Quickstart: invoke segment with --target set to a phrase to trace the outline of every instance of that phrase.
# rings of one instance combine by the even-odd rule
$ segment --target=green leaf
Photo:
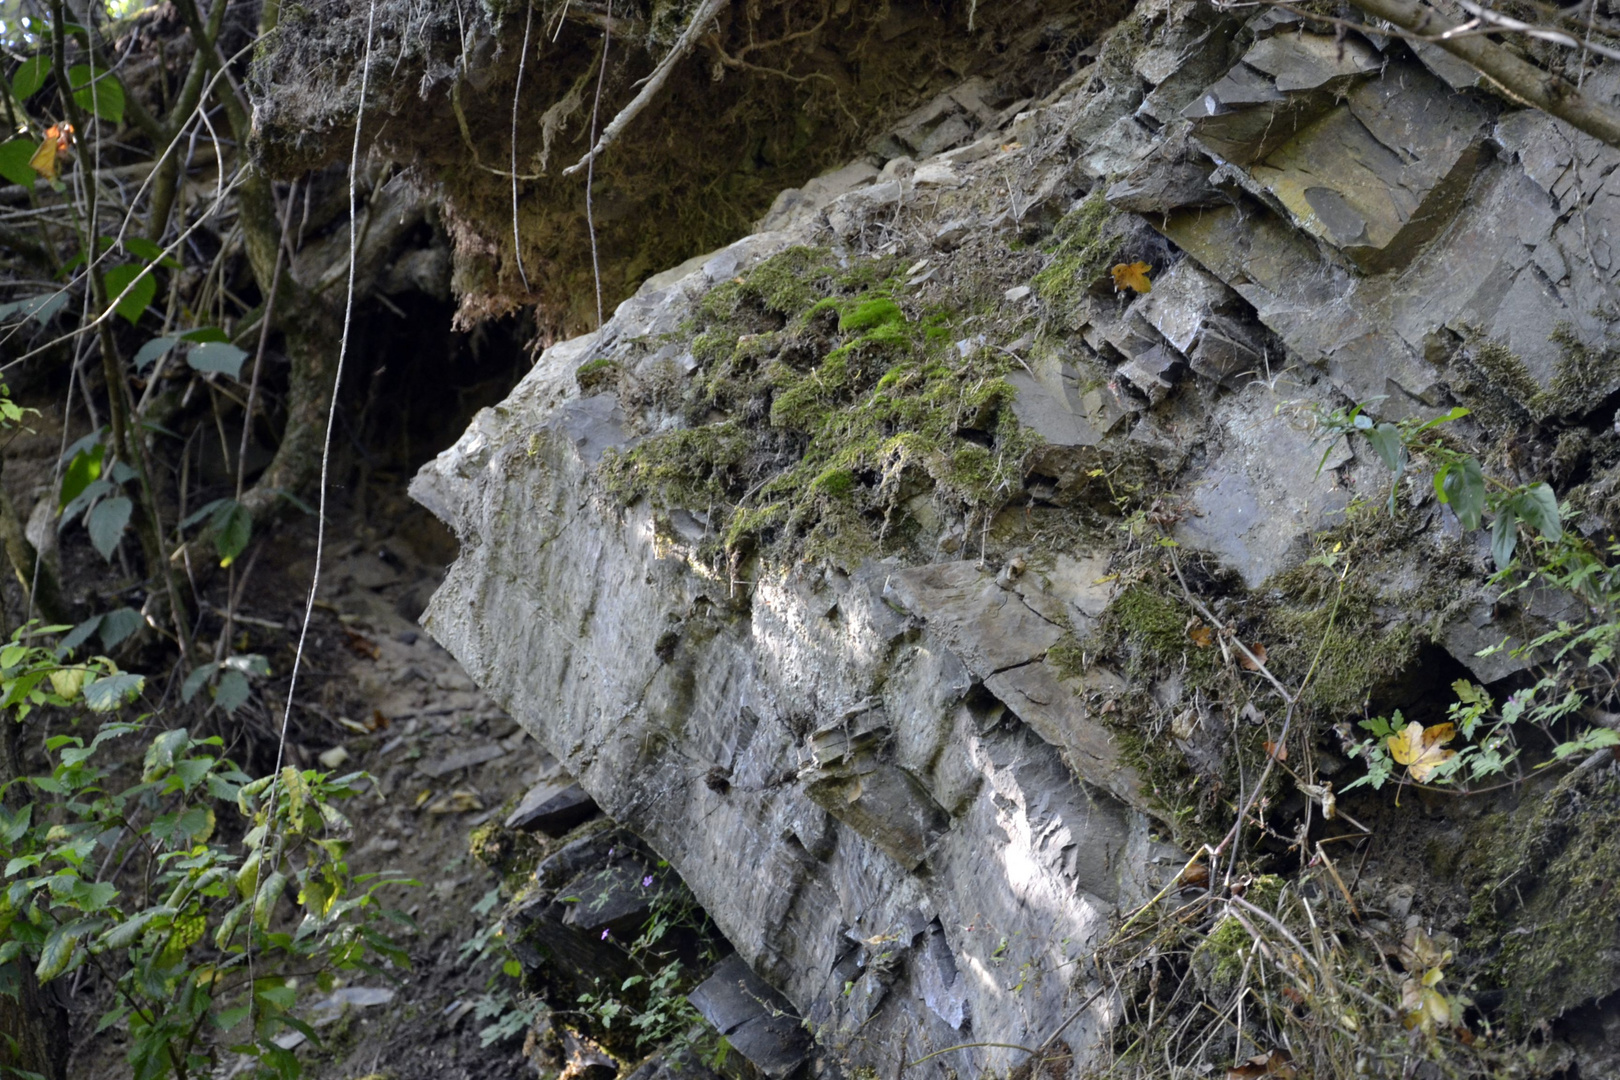
[[[150,745],[144,758],[142,780],[148,782],[160,779],[172,769],[176,754],[182,752],[189,739],[189,732],[185,727],[164,732],[157,736]]]
[[[261,930],[267,929],[270,919],[287,883],[287,875],[278,871],[267,876],[260,885],[254,901],[253,921]],[[293,991],[285,987],[290,995]]]
[[[126,1018],[133,1011],[127,1006],[119,1006],[107,1012],[99,1019],[95,1031],[98,1034],[116,1025]]]
[[[244,350],[228,342],[207,341],[192,346],[188,353],[188,362],[193,369],[205,373],[222,373],[239,380],[241,367],[247,356]]]
[[[200,666],[191,672],[182,685],[181,694],[183,703],[189,703],[203,686],[207,684],[219,667],[219,663],[210,663]]]
[[[20,103],[39,91],[50,71],[50,58],[43,53],[24,61],[18,68],[12,78],[11,86],[12,94]]]
[[[27,830],[31,824],[32,804],[26,804],[14,816],[7,811],[4,815],[4,820],[0,822],[0,835],[7,844],[15,844]]]
[[[228,568],[245,549],[251,539],[252,525],[252,513],[242,504],[234,500],[228,500],[214,516],[211,523],[215,532],[215,545],[221,560],[221,568]]]
[[[1465,417],[1471,414],[1470,410],[1464,407],[1458,406],[1443,415],[1430,420],[1415,428],[1412,432],[1413,437],[1434,428]]]
[[[133,236],[124,238],[123,247],[132,254],[150,263],[155,263],[169,269],[181,269],[181,264],[171,255],[166,254],[162,246],[143,237]]]
[[[61,639],[56,650],[58,656],[66,656],[90,638],[100,626],[104,616],[97,615],[75,627],[72,631]]]
[[[64,289],[56,292],[38,295],[0,305],[0,320],[19,314],[34,318],[37,323],[42,326],[48,323],[55,314],[69,299],[69,293]]]
[[[1470,531],[1480,528],[1486,497],[1486,484],[1479,461],[1472,455],[1448,466],[1436,475],[1436,491],[1442,502],[1450,505],[1463,528]]]
[[[104,69],[94,70],[88,65],[73,65],[68,72],[69,85],[74,89],[73,99],[83,109],[91,111],[97,116],[115,125],[121,124],[124,116],[126,101],[123,87],[116,77]]]
[[[1549,541],[1557,541],[1563,535],[1556,496],[1548,484],[1543,482],[1531,486],[1514,497],[1514,508],[1520,518]]]
[[[1407,456],[1406,447],[1399,430],[1394,424],[1382,423],[1364,431],[1374,450],[1390,470],[1399,476],[1403,472]]]
[[[1578,739],[1560,744],[1554,749],[1555,759],[1561,760],[1577,754],[1585,755],[1599,749],[1620,745],[1620,735],[1608,728],[1596,727],[1585,732]]]
[[[80,909],[88,913],[98,912],[109,906],[117,896],[119,891],[113,883],[102,881],[87,885],[81,893]]]
[[[133,507],[132,501],[123,495],[101,500],[91,512],[86,524],[93,546],[109,562],[129,522]]]
[[[211,808],[198,806],[187,809],[178,816],[175,827],[177,836],[183,836],[189,840],[191,844],[205,843],[212,835],[216,824],[215,814]]]
[[[100,478],[104,459],[105,447],[99,444],[81,451],[73,457],[64,474],[59,497],[59,506],[64,508],[87,488],[90,483]]]
[[[516,979],[522,975],[522,966],[520,962],[514,959],[509,959],[503,965],[502,969],[505,974]]]
[[[214,1026],[221,1031],[229,1031],[250,1015],[251,1009],[250,1005],[245,1004],[237,1007],[219,1010],[210,1015],[210,1019]]]
[[[114,492],[116,488],[110,480],[103,478],[91,482],[88,486],[66,505],[62,509],[58,524],[58,531],[64,529],[70,524],[87,508],[97,500]]]
[[[31,188],[38,178],[30,163],[37,147],[31,140],[16,138],[0,144],[0,175],[10,182],[25,188]]]
[[[272,673],[268,660],[261,654],[252,653],[234,655],[226,658],[223,662],[224,666],[244,673],[264,677],[269,677]]]
[[[1491,547],[1492,555],[1498,570],[1505,570],[1511,563],[1517,540],[1517,519],[1511,504],[1500,507],[1492,527]]]
[[[247,678],[239,671],[227,670],[221,676],[214,690],[214,704],[228,714],[232,713],[249,699],[251,691]]]
[[[110,652],[140,629],[144,620],[139,612],[129,607],[123,607],[102,615],[99,634],[103,647]]]
[[[152,339],[144,344],[136,353],[133,360],[133,365],[138,372],[143,372],[173,348],[181,339],[176,335],[164,335]]]
[[[118,673],[88,682],[84,688],[85,705],[95,712],[111,712],[135,700],[144,689],[144,676],[130,673]]]
[[[137,323],[156,295],[157,283],[153,274],[144,267],[137,264],[125,264],[106,271],[105,282],[108,298],[117,313],[133,325]]]
[[[55,928],[47,938],[41,950],[40,958],[36,967],[36,976],[41,983],[47,982],[61,974],[69,966],[83,930],[77,922]]]
[[[224,498],[211,501],[187,516],[179,522],[179,529],[189,528],[210,517],[232,500]]]
[[[180,781],[184,789],[189,792],[208,775],[216,760],[209,757],[194,757],[177,760],[174,767],[174,774]]]
[[[251,901],[243,900],[228,912],[215,933],[214,942],[217,948],[223,951],[227,949],[235,932],[251,908]]]

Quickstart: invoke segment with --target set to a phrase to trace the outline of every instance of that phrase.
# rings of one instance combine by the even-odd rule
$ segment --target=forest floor
[[[528,788],[556,763],[470,680],[457,662],[415,624],[456,550],[452,534],[405,494],[415,463],[396,472],[372,471],[360,488],[334,486],[332,523],[285,747],[289,763],[341,772],[363,769],[377,778],[376,792],[343,804],[356,829],[349,858],[354,874],[393,871],[420,884],[395,890],[390,900],[414,921],[414,930],[396,927],[395,937],[411,956],[411,970],[349,980],[326,995],[310,986],[303,1014],[323,1038],[297,1047],[306,1077],[462,1080],[533,1076],[516,1040],[484,1046],[479,1033],[488,1022],[474,1012],[501,961],[465,954],[463,947],[499,915],[487,904],[496,876],[469,854],[469,833],[486,822],[501,819]],[[227,719],[215,713],[196,723],[225,737],[227,754],[261,775],[273,765],[277,731],[315,555],[315,519],[300,515],[257,540],[262,549],[243,556],[246,578],[238,609],[237,650],[267,655],[274,673],[255,700]],[[74,1001],[72,1078],[107,1080],[128,1075],[122,1031],[94,1032],[110,991],[93,978],[61,979],[63,995],[90,995],[93,1002]],[[24,495],[45,485],[60,439],[60,420],[45,410],[7,451],[7,486]],[[101,604],[113,603],[125,581],[90,549],[81,532],[68,532],[61,542],[67,580],[96,582]],[[214,1070],[217,1077],[251,1076],[247,1059],[225,1053]],[[165,680],[148,671],[152,698]],[[220,580],[203,593],[220,593]]]

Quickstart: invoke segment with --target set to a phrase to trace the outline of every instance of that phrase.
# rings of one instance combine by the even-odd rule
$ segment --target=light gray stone
[[[981,570],[973,561],[958,561],[893,572],[886,583],[885,597],[928,624],[933,631],[940,634],[978,677],[984,678],[1001,669],[1026,663],[1041,656],[1062,636],[1062,629],[1038,615],[1016,594],[998,584],[994,575]]]

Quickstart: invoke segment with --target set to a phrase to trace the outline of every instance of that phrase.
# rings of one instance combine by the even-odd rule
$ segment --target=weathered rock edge
[[[784,992],[817,1034],[824,1065],[884,1067],[982,1037],[1035,1046],[1093,988],[1079,962],[1119,905],[1137,902],[1180,866],[1176,851],[1149,841],[1149,819],[1102,789],[1076,781],[1058,751],[975,687],[980,657],[959,655],[941,635],[884,599],[905,570],[876,562],[849,576],[808,570],[755,584],[749,605],[736,603],[728,583],[700,578],[661,538],[644,508],[618,514],[591,496],[590,467],[602,450],[625,439],[611,395],[571,400],[558,394],[583,349],[553,348],[502,407],[482,413],[465,436],[418,477],[412,492],[456,529],[463,550],[423,620],[472,677],[565,764],[612,818],[644,837],[680,874],[747,964]],[[1022,1053],[978,1047],[942,1059],[965,1074],[1009,1068]],[[1112,1015],[1106,1001],[1066,1032],[1071,1045],[1087,1046]],[[1025,649],[1044,649],[1035,627]]]
[[[1565,150],[1555,123],[1480,95],[1432,57],[1357,38],[1344,51],[1296,21],[1265,15],[1241,25],[1188,4],[1165,4],[1123,28],[1143,39],[1004,131],[882,177],[868,164],[781,198],[763,233],[651,280],[600,332],[551,348],[503,407],[482,414],[457,446],[423,470],[412,491],[456,530],[464,551],[427,614],[427,626],[614,816],[669,858],[752,969],[784,992],[819,1037],[818,1072],[867,1064],[881,1070],[963,1041],[1039,1044],[1089,987],[1081,956],[1116,907],[1143,896],[1179,857],[1151,843],[1136,780],[1044,655],[1059,637],[1040,600],[962,560],[915,569],[879,561],[848,575],[809,567],[743,584],[713,579],[682,558],[708,528],[696,514],[613,509],[595,498],[589,473],[605,452],[648,428],[611,394],[580,396],[572,373],[589,360],[646,361],[641,343],[675,332],[697,295],[792,242],[832,243],[854,258],[877,244],[908,190],[975,192],[1005,183],[1025,210],[1102,192],[1140,226],[1130,239],[1155,259],[1154,293],[1121,300],[1078,285],[1061,342],[1031,351],[1014,410],[1047,440],[1054,492],[1031,500],[1062,509],[1076,468],[1060,459],[1069,450],[1146,453],[1183,509],[1175,532],[1256,589],[1300,562],[1314,533],[1335,523],[1355,490],[1379,490],[1388,477],[1342,442],[1321,451],[1288,411],[1361,401],[1382,418],[1435,415],[1460,399],[1477,408],[1462,437],[1484,446],[1527,419],[1574,422],[1611,396],[1614,367],[1594,361],[1612,329],[1597,299],[1614,285],[1606,253],[1581,250],[1609,224],[1591,195],[1610,152],[1576,140]],[[1434,614],[1432,639],[1486,683],[1510,675],[1518,664],[1475,655],[1510,632],[1489,603],[1483,547],[1431,504],[1419,542],[1390,556],[1367,586],[1393,607],[1422,595]],[[931,245],[942,255],[1010,223],[975,208],[937,226]],[[958,1071],[1006,1068],[1020,1052],[978,1047],[936,1059]],[[1088,1047],[1116,1006],[1106,1001],[1063,1034],[1070,1047]],[[997,172],[983,163],[1025,147],[1024,165]],[[1150,252],[1147,225],[1175,243]],[[1359,170],[1316,170],[1338,154]],[[1167,679],[1152,689],[1169,702],[1182,692]]]

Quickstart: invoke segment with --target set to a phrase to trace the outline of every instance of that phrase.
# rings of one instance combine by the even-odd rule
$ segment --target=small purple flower
[[[643,888],[650,887],[654,879],[652,875],[647,875],[642,881]]]
[[[606,941],[609,937],[610,932],[609,929],[604,929],[601,935],[601,940]]]

